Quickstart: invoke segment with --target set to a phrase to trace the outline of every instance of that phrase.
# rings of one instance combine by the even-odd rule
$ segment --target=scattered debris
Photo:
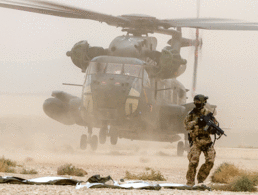
[[[11,167],[16,167],[17,163],[16,162],[9,159],[7,159],[3,156],[4,157],[0,158],[0,172],[15,173],[15,170]]]
[[[166,181],[165,177],[162,175],[160,171],[155,171],[154,169],[147,167],[146,166],[145,171],[146,172],[140,173],[138,175],[130,173],[129,171],[126,171],[126,174],[125,179],[133,179],[144,180],[161,181]]]
[[[28,179],[28,180],[22,178],[16,177],[12,177],[6,176],[8,177],[1,177],[0,175],[0,183],[18,184],[26,184],[43,185],[41,184],[50,185],[75,185],[83,181],[79,181],[72,179],[61,177],[44,177],[32,179]]]
[[[76,185],[76,189],[80,189],[85,187],[88,188],[102,188],[123,189],[137,189],[156,190],[160,190],[162,187],[165,188],[183,190],[209,190],[211,189],[206,186],[195,186],[193,187],[182,184],[166,183],[161,184],[155,183],[151,183],[143,181],[128,181],[118,182],[113,180],[110,176],[104,177],[100,177],[100,175],[94,175],[87,180],[86,184],[81,184],[84,182],[72,179],[61,177],[45,177],[30,179],[27,180],[22,178],[16,177],[0,177],[0,183],[18,184],[41,185]],[[108,184],[111,180],[113,184]]]
[[[231,182],[233,178],[239,175],[241,171],[239,168],[238,168],[233,164],[231,164],[224,162],[217,168],[211,177],[212,182],[217,183],[227,183],[227,184]]]
[[[222,163],[215,171],[212,176],[211,178],[213,183],[221,183],[219,184],[214,184],[210,187],[215,190],[232,191],[236,191],[240,192],[241,191],[245,191],[252,192],[257,191],[256,185],[258,185],[258,173],[256,172],[250,172],[240,169],[234,165],[232,164],[226,163]]]
[[[82,176],[82,177],[88,174],[86,171],[81,168],[77,168],[71,164],[66,164],[62,166],[60,166],[57,170],[57,175],[69,175],[78,176]]]
[[[21,172],[19,173],[24,174],[38,174],[38,172],[37,171],[33,169],[29,169],[23,168]]]

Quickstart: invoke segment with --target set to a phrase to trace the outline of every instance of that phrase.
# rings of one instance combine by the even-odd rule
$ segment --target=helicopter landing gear
[[[183,141],[179,141],[177,145],[177,156],[183,156],[184,150],[184,145]]]
[[[87,148],[87,135],[86,134],[82,134],[81,136],[80,143],[80,147],[83,151],[84,150]]]
[[[101,144],[105,144],[106,142],[107,135],[108,131],[108,128],[106,127],[101,127],[99,133],[99,143]]]
[[[187,153],[191,150],[190,149],[188,138],[188,134],[186,134],[188,133],[184,134],[185,143],[182,142],[184,141],[179,141],[177,145],[177,156],[183,156],[184,151],[188,152]]]
[[[114,128],[110,128],[109,134],[110,136],[110,141],[112,145],[116,145],[118,140],[118,133],[116,129]]]
[[[88,135],[89,133],[88,138],[86,134],[82,134],[80,141],[80,147],[83,151],[84,150],[87,148],[87,144],[89,143],[91,147],[91,148],[94,152],[97,148],[98,146],[98,139],[96,135],[93,135],[92,137],[92,127],[88,127]]]
[[[92,150],[95,151],[97,149],[98,145],[98,139],[96,135],[93,135],[90,140],[90,145]]]

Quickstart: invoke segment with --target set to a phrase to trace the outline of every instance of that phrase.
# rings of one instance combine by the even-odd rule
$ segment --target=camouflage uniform
[[[204,131],[202,126],[200,129],[198,125],[197,125],[199,117],[202,115],[206,115],[210,113],[206,108],[202,108],[201,110],[194,108],[187,116],[184,122],[185,127],[186,129],[189,133],[193,143],[188,154],[189,165],[186,177],[187,181],[187,185],[191,185],[191,186],[195,184],[195,181],[196,169],[198,165],[201,152],[203,152],[205,157],[205,162],[201,167],[198,173],[197,177],[198,183],[202,183],[208,176],[214,164],[215,158],[216,153],[212,144],[212,140],[211,139],[210,134],[213,134],[212,130],[208,129],[208,131]],[[217,122],[214,118],[214,122],[217,123]]]

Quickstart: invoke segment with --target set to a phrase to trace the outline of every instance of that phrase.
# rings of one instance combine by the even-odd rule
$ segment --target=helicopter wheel
[[[98,145],[98,139],[96,135],[93,135],[90,140],[90,145],[92,150],[95,151],[97,149]]]
[[[105,144],[106,143],[107,133],[107,128],[102,127],[99,132],[99,143],[101,144]]]
[[[112,145],[116,145],[118,140],[118,134],[115,128],[114,130],[113,127],[110,131],[110,141]]]
[[[184,150],[184,144],[181,140],[179,143],[178,141],[177,148],[177,156],[183,156]]]
[[[84,150],[87,148],[87,135],[86,134],[82,134],[81,136],[80,143],[80,147],[83,151]]]

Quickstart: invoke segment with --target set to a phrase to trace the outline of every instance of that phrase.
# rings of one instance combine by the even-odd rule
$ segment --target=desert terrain
[[[87,132],[85,128],[77,126],[66,126],[58,123],[44,116],[32,116],[10,115],[1,117],[0,124],[0,155],[15,161],[27,169],[34,169],[39,173],[35,175],[12,173],[1,173],[1,176],[15,176],[27,179],[48,176],[57,176],[57,168],[67,163],[70,163],[77,167],[82,168],[88,172],[88,175],[81,177],[72,176],[76,180],[86,181],[90,176],[98,174],[104,177],[110,175],[114,180],[118,181],[125,176],[126,171],[136,174],[144,171],[146,167],[150,167],[162,173],[167,180],[165,183],[177,183],[186,184],[185,176],[188,164],[186,153],[181,157],[176,156],[176,143],[162,143],[142,141],[135,141],[119,139],[116,146],[111,145],[108,139],[105,145],[99,145],[97,151],[93,152],[89,146],[84,151],[79,148],[79,142],[81,134]],[[190,191],[166,189],[162,189],[158,191],[142,190],[95,189],[75,189],[75,186],[28,185],[8,184],[0,184],[0,194],[240,194],[235,192],[207,191]],[[248,145],[248,139],[239,141],[239,139],[244,137],[231,131],[227,131],[228,136],[220,139],[216,144],[217,157],[213,171],[223,162],[233,163],[238,166],[247,170],[258,171],[258,149]],[[200,165],[205,161],[202,154]],[[98,135],[98,129],[94,129],[94,134]],[[238,146],[237,144],[233,141],[238,139]],[[207,183],[211,182],[209,177]],[[70,178],[71,176],[65,176],[64,177]]]

